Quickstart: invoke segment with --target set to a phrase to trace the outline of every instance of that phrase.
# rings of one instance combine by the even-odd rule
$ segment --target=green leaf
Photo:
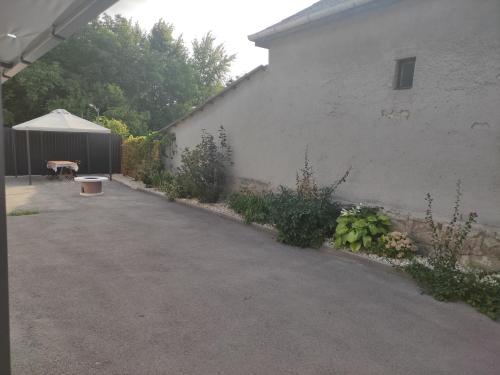
[[[388,232],[388,230],[386,228],[380,227],[377,229],[379,230],[379,234],[387,234]]]
[[[363,241],[363,245],[365,249],[370,249],[372,245],[372,237],[370,236],[363,236],[362,241]]]
[[[358,229],[366,227],[367,223],[366,220],[362,219],[358,219],[352,224],[353,228],[357,228]]]
[[[347,224],[351,222],[351,219],[345,216],[339,216],[336,221],[339,224]]]
[[[339,248],[342,247],[343,243],[342,242],[342,237],[339,236],[335,238],[334,243],[335,247]]]
[[[361,242],[354,242],[356,243],[352,243],[351,242],[350,247],[353,252],[358,252],[361,248]]]
[[[376,216],[375,215],[371,215],[369,216],[365,219],[369,222],[377,222],[378,220]]]
[[[368,228],[369,228],[370,233],[373,235],[377,235],[379,232],[379,231],[378,227],[374,224],[369,224]]]
[[[341,243],[342,245],[346,245],[347,243],[347,238],[348,234],[345,234],[341,236]]]
[[[349,228],[346,225],[340,224],[336,227],[336,229],[335,233],[338,235],[342,235],[347,233],[349,232]]]
[[[365,229],[361,229],[356,231],[358,232],[358,237],[361,238],[364,236],[369,235],[369,230]]]
[[[390,218],[388,216],[381,214],[379,215],[378,216],[378,220],[384,225],[390,225]]]
[[[346,238],[346,241],[352,244],[353,243],[359,240],[359,235],[357,231],[355,230],[353,230],[347,234],[345,240]]]

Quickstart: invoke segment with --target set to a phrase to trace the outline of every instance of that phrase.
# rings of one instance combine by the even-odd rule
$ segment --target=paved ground
[[[22,187],[23,181],[9,179],[7,191],[10,209],[21,206],[41,209],[40,215],[9,218],[11,296],[14,374],[132,374],[371,374],[500,374],[500,325],[464,305],[440,303],[420,294],[412,282],[389,268],[345,255],[292,248],[276,243],[268,233],[194,209],[131,190],[117,183],[106,185],[106,196],[93,199],[79,197],[77,186],[70,182],[48,182],[36,179],[34,188]]]

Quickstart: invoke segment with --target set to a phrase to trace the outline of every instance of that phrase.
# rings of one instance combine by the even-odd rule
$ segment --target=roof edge
[[[322,19],[334,15],[341,13],[345,11],[365,5],[376,0],[352,0],[336,5],[328,9],[320,11],[294,19],[284,23],[279,23],[254,34],[248,36],[248,40],[255,42],[258,46],[260,41],[278,34],[283,33]]]
[[[2,84],[23,70],[77,31],[93,19],[98,16],[119,0],[92,0],[84,2],[76,2],[70,5],[69,8],[52,23],[49,28],[40,33],[21,53],[15,61],[11,61],[8,65],[4,64],[0,64],[0,84]]]
[[[249,80],[252,76],[259,72],[267,70],[267,65],[261,65],[256,68],[242,76],[218,93],[214,95],[208,99],[203,103],[192,110],[185,115],[159,130],[161,132],[166,131],[172,127],[177,125],[183,122],[197,113],[203,111],[206,106],[213,103],[217,99],[224,96],[229,91],[236,88],[245,81]]]

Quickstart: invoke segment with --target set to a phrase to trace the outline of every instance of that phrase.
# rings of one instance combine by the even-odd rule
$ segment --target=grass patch
[[[21,216],[25,216],[36,215],[40,213],[41,212],[37,209],[17,209],[10,212],[9,212],[7,216],[14,216],[12,217]]]

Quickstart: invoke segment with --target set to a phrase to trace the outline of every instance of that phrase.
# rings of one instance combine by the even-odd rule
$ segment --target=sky
[[[274,24],[316,2],[316,0],[253,0],[249,1],[221,0],[121,0],[108,10],[107,14],[119,14],[138,22],[143,29],[149,30],[157,20],[161,18],[175,26],[176,36],[182,35],[186,45],[190,45],[193,39],[200,38],[211,30],[219,43],[224,43],[228,53],[237,55],[231,70],[231,77],[240,76],[250,71],[259,65],[268,63],[268,50],[256,47],[246,37]]]

